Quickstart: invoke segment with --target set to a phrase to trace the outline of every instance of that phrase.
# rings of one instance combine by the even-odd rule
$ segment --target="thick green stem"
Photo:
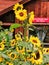
[[[24,37],[26,37],[27,33],[27,25],[24,29]]]
[[[24,27],[24,40],[26,40],[26,36],[28,36],[28,28],[26,24]]]

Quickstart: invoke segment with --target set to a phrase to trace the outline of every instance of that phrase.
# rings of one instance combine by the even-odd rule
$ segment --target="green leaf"
[[[26,46],[28,46],[27,42],[23,41],[19,41],[21,42],[17,42],[19,43],[18,46],[28,47]]]
[[[34,31],[34,29],[33,28],[29,28],[29,30]]]
[[[2,57],[6,58],[4,59],[9,59],[9,57],[5,54],[2,53]]]
[[[27,61],[22,64],[23,65],[31,65],[30,62]]]
[[[6,65],[3,63],[1,63],[1,65]]]
[[[15,23],[10,26],[10,31],[13,29],[17,28],[21,26],[21,24]]]
[[[49,54],[44,54],[44,63],[48,63],[47,62],[49,63]]]

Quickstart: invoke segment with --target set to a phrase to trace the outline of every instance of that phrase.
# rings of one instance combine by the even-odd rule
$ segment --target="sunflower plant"
[[[11,25],[9,29],[2,29],[2,26],[0,29],[0,65],[48,65],[49,63],[49,48],[45,49],[47,48],[43,48],[43,44],[42,43],[36,35],[36,37],[31,35],[32,36],[28,36],[27,33],[28,29],[29,31],[29,25],[30,26],[34,25],[33,24],[34,16],[34,12],[33,11],[29,13],[26,12],[28,11],[24,9],[22,4],[16,3],[18,4],[15,4],[13,8],[15,15],[15,17],[19,20],[21,20],[19,21],[23,23],[21,24],[15,23]],[[20,28],[18,27],[23,27],[24,29],[24,34],[22,32],[22,34],[20,32],[16,34],[15,33],[15,37],[13,37],[13,32],[15,28]],[[32,30],[34,29],[30,29],[31,30]],[[23,36],[21,35],[23,34]]]

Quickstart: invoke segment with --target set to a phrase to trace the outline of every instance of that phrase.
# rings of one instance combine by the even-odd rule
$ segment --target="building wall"
[[[49,17],[49,1],[47,0],[43,1],[45,0],[38,1],[40,0],[33,0],[35,1],[32,0],[31,1],[27,3],[24,5],[25,7],[28,11],[29,12],[33,10],[35,14],[35,17]]]

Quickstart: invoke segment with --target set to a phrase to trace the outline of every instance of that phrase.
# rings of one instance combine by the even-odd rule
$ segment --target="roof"
[[[11,10],[12,10],[13,5],[18,2],[21,2],[23,0],[0,0],[0,15],[1,15]]]

